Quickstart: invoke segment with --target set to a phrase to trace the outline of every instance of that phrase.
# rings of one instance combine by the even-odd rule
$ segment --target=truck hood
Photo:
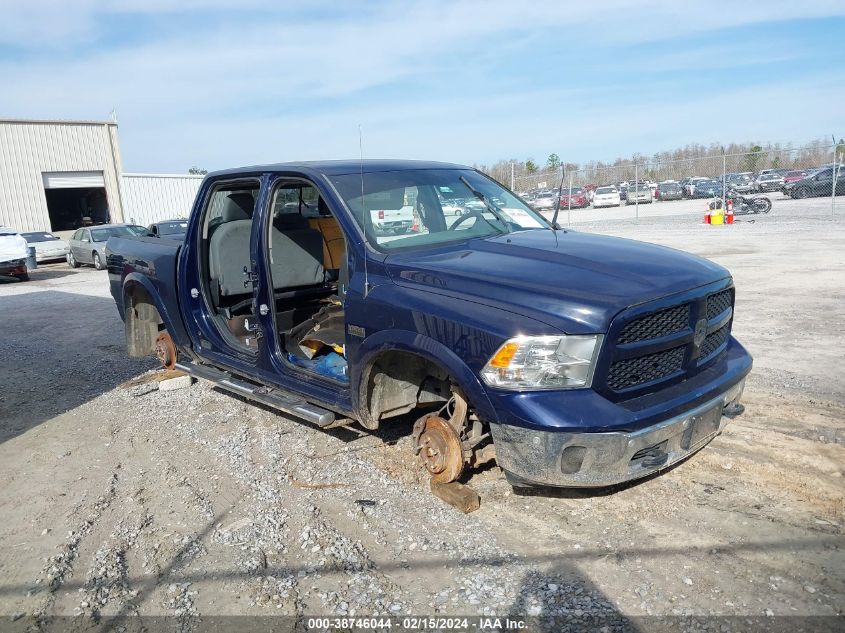
[[[530,317],[568,333],[589,333],[606,331],[613,317],[627,307],[692,289],[729,277],[728,270],[710,261],[675,249],[626,239],[569,231],[531,230],[469,241],[456,249],[390,254],[384,262],[394,283],[419,287]]]

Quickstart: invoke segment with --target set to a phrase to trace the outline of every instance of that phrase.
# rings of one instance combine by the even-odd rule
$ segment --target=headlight
[[[521,336],[506,341],[489,360],[481,371],[481,376],[485,383],[493,387],[514,390],[582,388],[590,386],[603,335],[563,335],[559,336]]]

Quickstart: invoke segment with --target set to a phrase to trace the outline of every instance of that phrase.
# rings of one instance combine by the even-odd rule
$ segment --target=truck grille
[[[721,355],[730,337],[734,296],[733,287],[722,288],[713,292],[701,291],[701,294],[688,296],[674,305],[662,305],[650,311],[638,306],[620,314],[611,325],[597,370],[593,387],[615,401],[639,396],[693,376]],[[694,338],[695,324],[702,319],[707,320],[707,333],[700,346],[696,346]]]
[[[674,373],[682,368],[685,349],[683,345],[672,349],[632,359],[618,361],[612,364],[607,379],[607,384],[613,390],[618,391],[633,386],[653,381]]]
[[[701,347],[699,358],[703,360],[707,359],[711,355],[727,341],[730,334],[730,323],[728,323],[717,330],[708,335]]]
[[[713,319],[723,313],[726,309],[732,305],[733,301],[733,289],[726,289],[711,295],[707,299],[707,320]]]
[[[689,326],[689,305],[685,304],[662,310],[639,318],[626,325],[618,337],[618,343],[623,344],[654,339],[681,331]]]

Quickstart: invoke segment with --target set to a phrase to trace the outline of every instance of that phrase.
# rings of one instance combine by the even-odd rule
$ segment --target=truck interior
[[[348,381],[344,346],[345,326],[342,312],[347,276],[345,239],[335,218],[314,187],[303,181],[291,181],[278,184],[272,195],[272,221],[269,226],[269,261],[274,293],[276,334],[287,361],[297,366],[342,382]],[[255,349],[257,342],[252,324],[255,314],[253,298],[250,240],[258,190],[258,182],[222,186],[212,193],[204,223],[203,240],[206,250],[208,294],[222,330],[239,345]]]

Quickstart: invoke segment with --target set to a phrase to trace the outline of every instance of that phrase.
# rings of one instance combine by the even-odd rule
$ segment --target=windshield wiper
[[[487,200],[485,195],[473,187],[465,177],[462,174],[459,179],[471,192],[475,197],[479,199],[492,214],[502,223],[506,230],[505,232],[511,232],[510,224],[501,213],[500,209]]]

